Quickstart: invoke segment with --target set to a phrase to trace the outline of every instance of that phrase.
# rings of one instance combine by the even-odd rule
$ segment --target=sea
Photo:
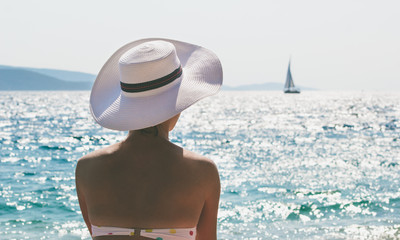
[[[170,140],[176,144],[213,159],[218,167],[221,180],[221,196],[218,217],[218,239],[400,239],[400,92],[383,92],[361,91],[349,92],[307,91],[293,95],[272,91],[255,92],[223,91],[214,96],[203,100],[183,112],[175,129],[171,132]],[[74,171],[78,159],[87,153],[124,139],[127,133],[108,130],[97,125],[92,118],[88,107],[89,91],[68,91],[0,92],[0,239],[90,239],[81,214],[75,190]]]

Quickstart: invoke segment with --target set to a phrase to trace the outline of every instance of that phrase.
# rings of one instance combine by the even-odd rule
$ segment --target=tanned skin
[[[76,169],[76,189],[83,218],[91,234],[91,225],[141,229],[158,228],[197,228],[197,240],[216,240],[217,216],[220,192],[220,183],[218,171],[215,164],[209,159],[186,150],[170,142],[167,135],[174,127],[179,118],[179,114],[157,126],[158,135],[144,134],[139,131],[130,131],[127,138],[123,141],[93,152],[83,157],[78,161]],[[92,239],[96,240],[107,239],[117,240],[122,239],[151,239],[140,236],[100,236]]]

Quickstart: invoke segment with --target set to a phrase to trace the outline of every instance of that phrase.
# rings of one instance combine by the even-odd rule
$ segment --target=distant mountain
[[[62,70],[46,69],[39,69],[25,68],[25,69],[40,73],[46,75],[57,78],[61,80],[75,82],[89,82],[93,83],[96,77],[96,75],[91,74],[87,73],[71,71]]]
[[[96,77],[96,75],[92,74],[74,71],[64,70],[53,69],[39,68],[17,67],[12,66],[0,65],[0,70],[3,69],[22,69],[39,73],[56,78],[60,80],[78,82],[91,82],[93,83]]]
[[[236,87],[222,85],[222,90],[231,91],[275,91],[279,90],[279,91],[283,90],[284,86],[284,84],[283,83],[273,82],[266,82],[268,83],[255,84],[251,84],[235,86]],[[315,90],[317,89],[309,88],[310,87],[297,86],[301,89],[299,90]]]
[[[95,75],[85,73],[61,70],[49,69],[40,69],[8,66],[0,65],[0,90],[64,90],[90,90],[95,78]]]

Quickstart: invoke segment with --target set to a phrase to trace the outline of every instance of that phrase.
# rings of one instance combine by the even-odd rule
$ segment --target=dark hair
[[[157,126],[154,126],[150,127],[142,129],[136,130],[140,132],[140,134],[147,135],[159,136],[158,135],[158,130]]]

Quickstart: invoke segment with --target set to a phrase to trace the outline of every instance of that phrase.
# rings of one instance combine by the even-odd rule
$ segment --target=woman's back
[[[198,226],[207,200],[214,198],[214,206],[209,207],[217,209],[219,193],[219,179],[216,167],[210,160],[185,150],[171,143],[165,138],[142,134],[134,134],[125,141],[97,151],[82,158],[77,165],[77,186],[80,192],[84,192],[84,200],[86,204],[88,217],[91,225],[142,229],[153,228],[192,228]]]

